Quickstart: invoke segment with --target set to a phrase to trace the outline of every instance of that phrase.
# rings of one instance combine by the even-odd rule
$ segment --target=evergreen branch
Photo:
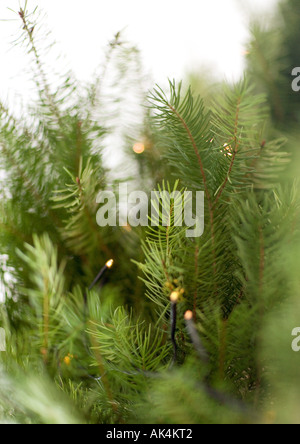
[[[42,353],[44,358],[44,363],[47,364],[48,360],[49,337],[49,313],[50,309],[49,304],[50,303],[49,298],[49,294],[48,281],[46,277],[44,279],[44,283],[45,291],[43,299],[44,299],[43,308],[44,334],[44,340]]]
[[[197,161],[203,183],[208,205],[212,246],[213,264],[213,270],[215,277],[217,273],[216,260],[215,230],[214,221],[213,205],[209,189],[204,163],[197,144],[196,138],[203,144],[203,138],[207,144],[205,133],[207,131],[206,124],[207,116],[205,115],[202,107],[203,105],[199,98],[194,102],[190,88],[182,101],[180,96],[181,86],[180,82],[177,92],[175,83],[169,82],[171,94],[171,100],[168,100],[163,92],[160,88],[154,90],[155,94],[150,95],[150,101],[160,113],[156,116],[159,121],[164,121],[168,126],[170,133],[174,133],[176,138],[183,142],[182,128],[191,146]],[[175,118],[174,122],[170,117],[169,111]]]
[[[14,156],[6,145],[5,141],[2,140],[1,145],[1,151],[4,153],[12,167],[17,171],[17,177],[21,179],[22,184],[26,187],[30,195],[34,197],[34,204],[38,203],[47,213],[50,217],[53,222],[55,227],[60,227],[60,221],[58,217],[52,209],[48,207],[45,201],[45,198],[28,175],[23,166],[20,165],[20,162],[17,161]]]
[[[209,205],[210,209],[211,207],[211,199],[207,184],[206,174],[205,173],[203,164],[202,159],[197,146],[194,138],[187,124],[184,119],[174,107],[168,102],[167,101],[167,105],[170,109],[180,121],[182,124],[189,138],[195,153],[200,169],[201,175],[203,180],[205,192]]]
[[[205,192],[207,198],[209,211],[210,223],[211,234],[212,244],[213,264],[214,276],[217,272],[216,263],[216,258],[215,237],[214,218],[213,207],[210,194],[208,188],[206,176],[203,165],[202,160],[198,148],[191,132],[187,124],[183,118],[171,104],[167,102],[168,105],[171,110],[177,117],[181,122],[184,128],[187,133],[192,145],[197,158],[198,163],[200,168],[201,174],[203,181]]]
[[[101,380],[105,389],[106,393],[111,405],[113,410],[116,412],[118,409],[117,403],[115,401],[111,390],[109,381],[107,377],[107,373],[104,366],[103,359],[99,350],[99,347],[96,340],[96,327],[94,323],[90,319],[89,324],[91,330],[90,335],[92,346],[98,366],[100,374]]]
[[[101,238],[99,230],[97,230],[94,220],[90,212],[90,209],[86,201],[85,196],[84,190],[83,190],[80,178],[77,178],[76,181],[78,185],[79,195],[80,201],[80,205],[83,209],[86,217],[88,221],[89,226],[92,232],[94,232],[96,236],[97,237],[102,250],[107,256],[111,257],[112,253],[109,248],[105,245],[102,238]]]
[[[114,52],[122,43],[120,39],[121,37],[121,33],[119,32],[117,33],[116,33],[113,40],[109,44],[108,50],[106,51],[104,64],[103,65],[102,74],[97,77],[95,82],[92,86],[90,95],[90,99],[91,107],[89,111],[88,117],[90,117],[95,108],[96,104],[96,99],[100,94],[99,87],[100,89],[101,80],[103,81],[106,75],[112,56]]]
[[[277,86],[274,76],[273,69],[272,70],[273,63],[269,63],[261,47],[258,34],[254,30],[254,40],[252,44],[255,52],[257,56],[256,59],[260,65],[264,74],[264,79],[271,91],[271,98],[273,102],[275,114],[279,122],[283,122],[284,116],[283,108],[280,95]]]
[[[206,394],[210,397],[222,405],[244,415],[252,419],[252,421],[258,421],[258,416],[256,412],[254,412],[252,408],[248,406],[241,401],[232,397],[227,394],[215,389],[207,384],[203,384],[199,386],[206,392]]]
[[[226,355],[227,335],[227,319],[222,319],[221,324],[221,330],[219,358],[219,375],[221,380],[225,379],[224,378],[225,372],[225,361]]]
[[[36,201],[42,204],[43,206],[44,200],[38,189],[35,186],[31,179],[16,160],[6,145],[4,141],[2,141],[1,145],[1,149],[2,151],[9,160],[13,168],[15,168],[17,173],[17,176],[21,178],[22,179],[22,183],[28,188],[29,193],[33,195]]]
[[[99,229],[96,223],[96,217],[97,207],[96,198],[100,189],[100,186],[97,175],[102,172],[98,166],[93,167],[92,158],[88,158],[85,168],[83,168],[83,159],[81,158],[79,162],[78,177],[74,177],[66,168],[65,170],[74,183],[66,185],[66,188],[62,190],[57,190],[52,200],[56,202],[55,209],[66,208],[69,216],[65,223],[65,228],[63,236],[68,242],[69,247],[79,254],[84,254],[89,253],[96,239],[98,245],[107,258],[114,257],[109,248],[104,242]]]
[[[195,287],[194,297],[193,306],[193,316],[195,320],[196,318],[197,301],[198,297],[197,281],[198,275],[198,267],[199,267],[198,263],[199,253],[199,249],[198,245],[196,245],[195,250],[195,280],[196,278]]]
[[[41,78],[44,85],[40,85],[39,81],[37,79],[37,85],[40,92],[43,91],[45,94],[51,109],[51,110],[56,117],[58,122],[61,127],[61,117],[57,107],[53,100],[53,99],[47,79],[45,72],[44,72],[42,63],[37,48],[35,44],[34,35],[34,25],[33,27],[28,23],[26,13],[26,9],[24,10],[20,7],[19,15],[21,19],[23,24],[23,28],[25,31],[28,39],[31,46],[31,49],[34,55],[36,64]]]
[[[20,251],[17,252],[19,256],[29,268],[32,272],[32,283],[34,288],[23,289],[23,291],[30,299],[31,303],[35,309],[38,323],[40,323],[42,343],[40,349],[43,356],[44,363],[48,365],[49,359],[50,336],[53,332],[50,329],[50,324],[55,322],[55,319],[60,310],[65,282],[63,273],[66,265],[64,261],[58,266],[57,250],[53,245],[48,235],[46,234],[40,237],[33,235],[33,246],[25,244],[27,255]],[[56,310],[56,315],[53,314]]]
[[[238,150],[239,144],[238,138],[237,137],[238,133],[239,113],[240,111],[241,97],[238,97],[234,127],[234,136],[233,140],[234,144],[234,148],[232,154],[231,160],[228,172],[224,181],[220,188],[213,205],[213,208],[215,208],[226,186],[232,171],[232,170]]]
[[[264,240],[262,227],[259,227],[259,254],[260,258],[259,263],[259,290],[260,294],[262,294],[263,286],[264,275],[265,265],[265,253]]]

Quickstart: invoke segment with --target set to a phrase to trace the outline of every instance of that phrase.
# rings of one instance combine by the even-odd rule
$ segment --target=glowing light
[[[176,291],[175,291],[171,293],[170,298],[171,302],[177,302],[179,298],[179,293]]]
[[[193,319],[193,312],[189,310],[187,311],[186,312],[184,316],[185,320],[188,320],[186,321]]]
[[[111,268],[112,267],[114,263],[113,259],[109,260],[106,264],[107,269],[108,268]]]
[[[142,154],[145,150],[145,145],[142,143],[135,143],[133,147],[133,151],[137,154]]]

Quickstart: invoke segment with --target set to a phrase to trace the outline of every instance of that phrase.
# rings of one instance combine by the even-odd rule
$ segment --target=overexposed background
[[[204,67],[211,70],[213,75],[235,81],[243,73],[245,43],[247,42],[249,21],[253,14],[261,17],[269,13],[278,0],[154,0],[150,2],[145,0],[28,0],[28,10],[33,9],[37,4],[47,15],[47,22],[62,53],[66,55],[64,62],[74,71],[79,80],[88,81],[101,61],[104,48],[116,32],[123,30],[127,40],[138,46],[141,51],[144,67],[155,83],[162,83],[168,78],[181,79],[187,71],[195,71]],[[28,85],[28,76],[25,69],[28,61],[21,48],[10,46],[20,26],[20,19],[6,8],[17,10],[25,3],[20,0],[0,0],[0,19],[16,19],[12,21],[0,21],[0,97],[5,100],[13,95],[23,97],[25,101],[31,100]],[[61,62],[56,61],[58,70]]]

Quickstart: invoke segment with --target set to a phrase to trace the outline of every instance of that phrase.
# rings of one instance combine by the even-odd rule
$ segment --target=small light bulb
[[[137,154],[142,154],[145,150],[145,145],[142,143],[135,143],[133,147],[133,151]]]
[[[170,298],[171,302],[178,302],[179,297],[179,293],[176,291],[175,291],[171,293]]]
[[[189,320],[193,319],[193,312],[190,310],[186,311],[186,312],[184,316],[185,320]]]
[[[106,264],[107,268],[111,268],[112,267],[114,263],[113,259],[109,260]]]

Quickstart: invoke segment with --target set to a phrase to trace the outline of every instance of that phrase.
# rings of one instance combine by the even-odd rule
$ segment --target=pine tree
[[[0,211],[1,278],[5,285],[5,303],[1,305],[1,325],[6,334],[6,352],[1,352],[0,422],[19,423],[94,423],[101,424],[142,423],[190,424],[199,423],[241,423],[298,422],[293,392],[298,393],[296,355],[291,350],[291,331],[296,325],[299,285],[297,262],[299,251],[299,192],[296,180],[286,180],[290,158],[281,135],[273,140],[268,136],[279,132],[273,130],[265,95],[255,93],[257,86],[250,75],[237,84],[218,87],[213,97],[205,102],[182,84],[170,80],[168,92],[155,86],[146,101],[144,124],[133,131],[143,147],[129,156],[134,166],[133,186],[161,191],[203,191],[205,198],[204,218],[205,228],[202,237],[187,238],[187,227],[177,226],[175,210],[183,207],[173,198],[169,207],[162,199],[158,227],[99,227],[96,221],[98,192],[110,189],[116,191],[124,177],[108,170],[103,160],[104,147],[113,125],[105,116],[105,100],[101,94],[102,76],[84,90],[69,72],[60,87],[53,89],[48,80],[36,37],[35,14],[29,14],[26,6],[18,12],[24,41],[33,59],[34,78],[38,94],[37,104],[26,111],[27,119],[16,118],[4,104],[0,104],[0,156],[5,174]],[[109,47],[107,63],[129,57],[138,65],[137,50],[126,46],[118,33]],[[119,75],[125,78],[130,75],[121,64]],[[168,211],[168,224],[162,224],[164,211]],[[131,132],[126,135],[126,143],[133,144]],[[282,400],[289,410],[282,409]]]

